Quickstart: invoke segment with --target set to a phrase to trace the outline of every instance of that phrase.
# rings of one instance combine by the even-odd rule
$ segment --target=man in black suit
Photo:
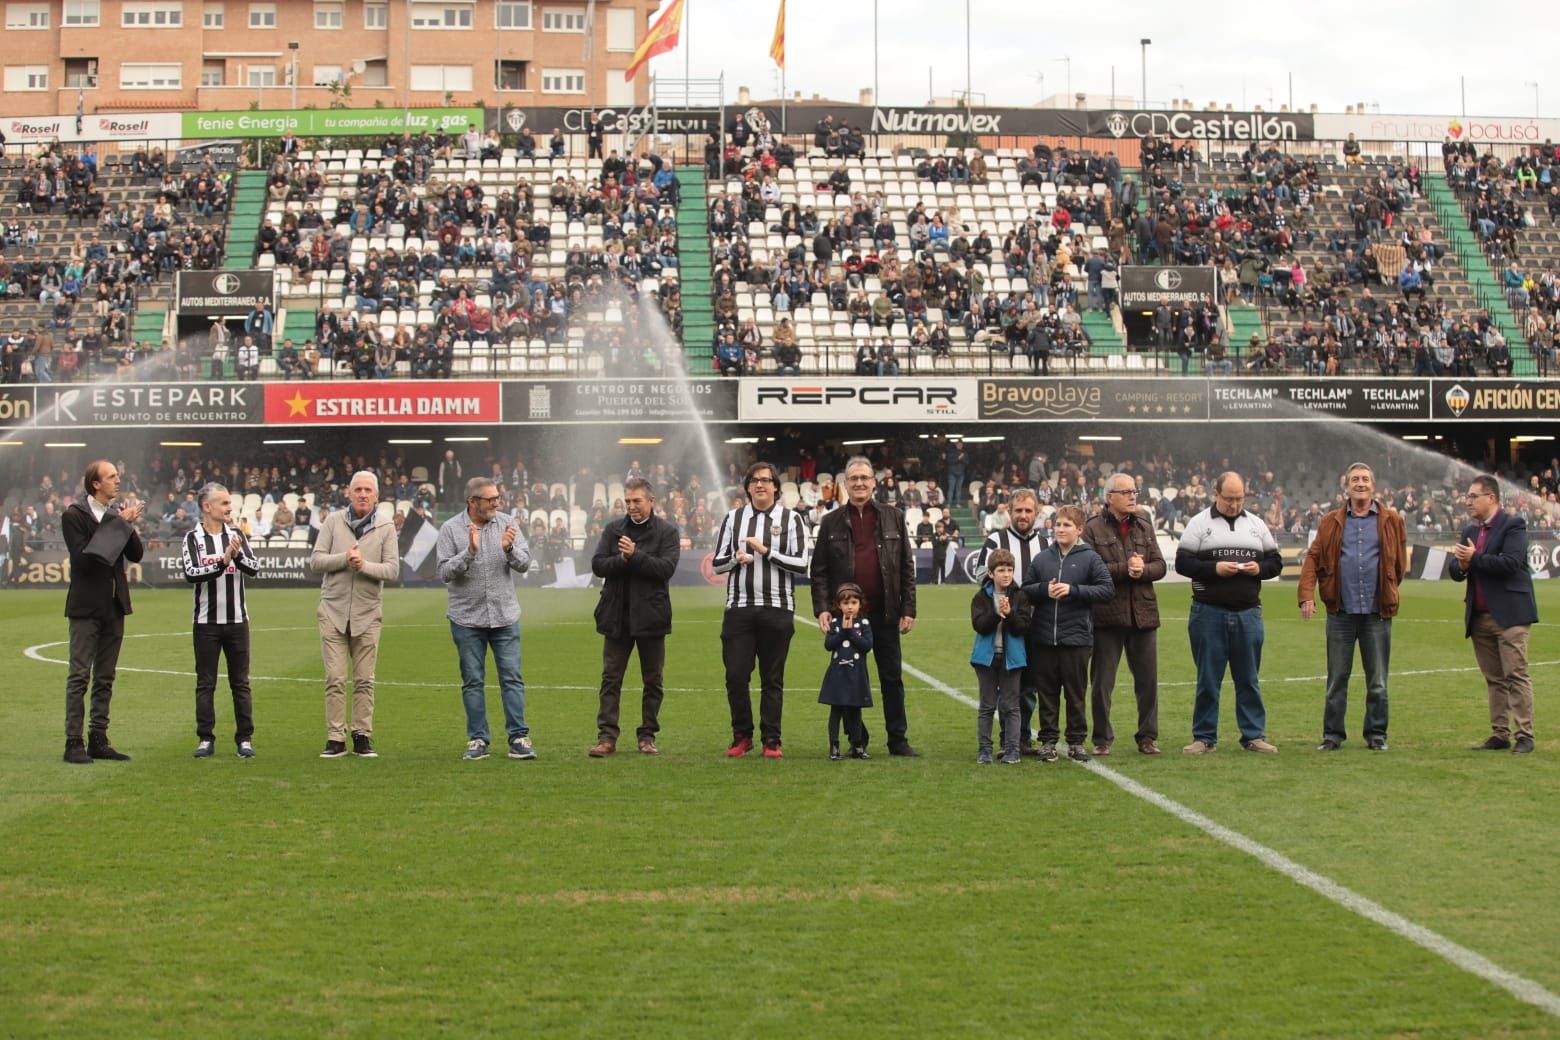
[[[1463,529],[1451,568],[1452,579],[1468,583],[1465,595],[1465,628],[1487,686],[1492,735],[1472,749],[1522,754],[1534,751],[1532,722],[1533,698],[1527,662],[1529,626],[1538,621],[1535,595],[1527,560],[1528,541],[1524,519],[1501,510],[1498,483],[1493,476],[1481,475],[1472,480],[1466,498],[1474,522]]]
[[[69,553],[71,573],[65,613],[69,621],[70,664],[66,686],[65,762],[88,765],[95,759],[126,761],[130,757],[114,749],[108,739],[109,711],[118,657],[124,634],[124,617],[132,612],[125,562],[140,562],[144,550],[135,528],[145,508],[139,501],[117,510],[113,506],[120,489],[120,474],[112,462],[98,459],[86,468],[83,480],[86,498],[67,507],[60,525]],[[91,546],[101,529],[106,537],[117,533],[124,538],[111,564],[103,562],[96,554],[103,546]],[[90,730],[83,741],[84,700],[90,681],[91,689]]]
[[[908,742],[904,684],[902,678],[901,637],[914,627],[916,612],[916,562],[903,515],[896,507],[874,501],[877,484],[873,463],[863,456],[854,456],[845,465],[846,505],[825,515],[819,525],[810,568],[812,607],[821,631],[829,632],[834,594],[841,584],[851,581],[862,589],[866,613],[874,633],[873,653],[883,704],[889,754],[914,758],[919,754]]]

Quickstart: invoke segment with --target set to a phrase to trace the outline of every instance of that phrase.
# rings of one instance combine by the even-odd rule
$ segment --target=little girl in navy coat
[[[850,742],[849,757],[856,759],[869,759],[867,751],[868,734],[862,719],[862,709],[872,707],[871,688],[866,666],[866,654],[872,649],[872,636],[869,622],[859,615],[864,601],[860,587],[852,583],[843,583],[835,594],[835,615],[823,644],[832,657],[822,682],[818,703],[830,705],[829,728],[830,761],[841,760],[838,739],[841,722]]]

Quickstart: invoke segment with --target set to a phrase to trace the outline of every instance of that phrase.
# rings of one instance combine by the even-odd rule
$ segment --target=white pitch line
[[[1497,986],[1517,998],[1560,1019],[1560,996],[1534,981],[1500,966],[1485,956],[1407,918],[1268,847],[1092,759],[1079,765],[1230,847],[1249,856],[1342,907],[1377,924],[1471,974]],[[977,708],[977,700],[902,661],[902,669],[956,701]]]

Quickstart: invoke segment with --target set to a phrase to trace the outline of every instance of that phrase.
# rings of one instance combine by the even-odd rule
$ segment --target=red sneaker
[[[753,742],[751,737],[736,737],[726,751],[726,756],[736,758],[745,756],[747,752],[753,749]]]
[[[777,743],[776,744],[765,746],[763,750],[763,757],[773,759],[779,759],[783,757],[782,747]]]

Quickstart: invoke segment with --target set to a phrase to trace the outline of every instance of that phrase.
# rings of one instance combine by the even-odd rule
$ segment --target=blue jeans
[[[1346,738],[1346,719],[1348,692],[1355,646],[1357,642],[1366,678],[1366,702],[1363,730],[1364,739],[1386,738],[1388,722],[1388,676],[1392,620],[1376,614],[1348,614],[1340,612],[1326,617],[1327,655],[1327,680],[1323,730],[1324,739],[1343,743]]]
[[[1234,681],[1236,701],[1236,718],[1243,744],[1265,737],[1265,712],[1258,680],[1264,635],[1263,615],[1260,606],[1236,611],[1193,601],[1190,610],[1188,628],[1197,675],[1192,728],[1193,738],[1211,746],[1216,745],[1221,687],[1227,667]]]
[[[521,674],[520,630],[518,622],[505,627],[493,628],[470,628],[451,621],[450,628],[458,652],[462,683],[462,696],[467,718],[468,740],[489,741],[485,694],[485,665],[487,650],[491,647],[498,673],[505,717],[506,731],[509,740],[530,734],[524,715],[524,684]]]

